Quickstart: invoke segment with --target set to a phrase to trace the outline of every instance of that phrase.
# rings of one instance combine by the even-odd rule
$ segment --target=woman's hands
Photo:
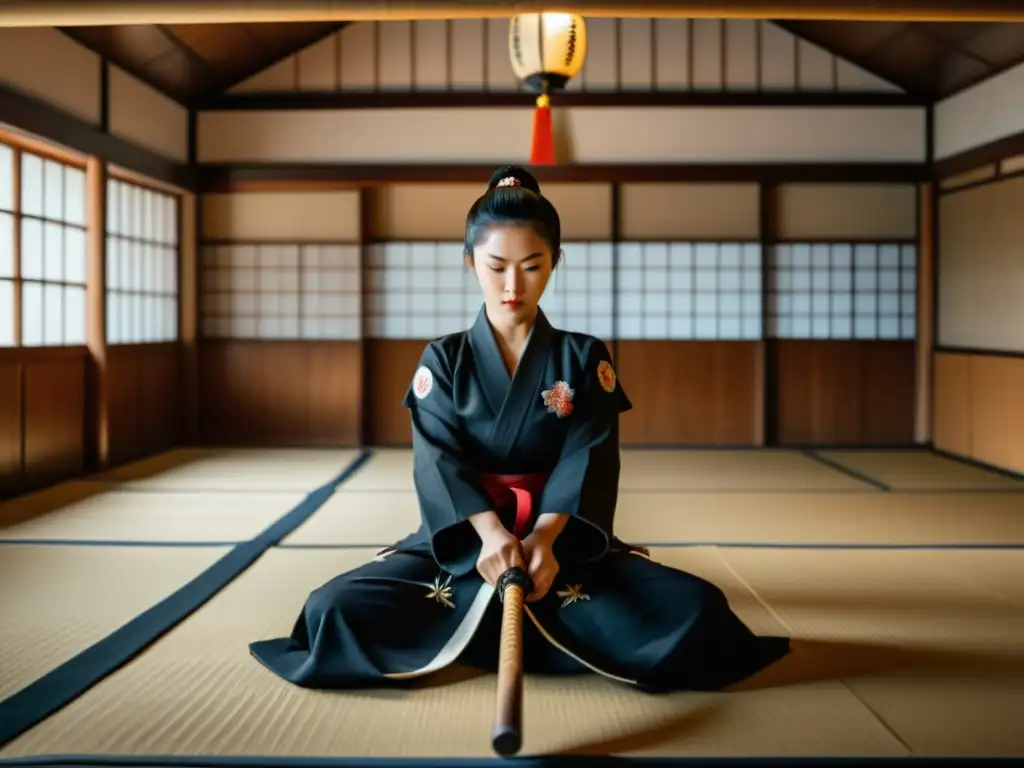
[[[509,569],[517,566],[526,570],[521,543],[515,536],[505,530],[490,533],[482,539],[482,547],[477,563],[477,570],[488,584],[495,585],[502,574]]]
[[[521,543],[516,537],[503,526],[495,512],[485,512],[468,518],[480,537],[482,544],[476,567],[483,579],[492,586],[496,585],[497,581],[506,570],[517,566],[526,570]]]
[[[545,597],[550,589],[559,570],[559,564],[552,551],[553,539],[543,531],[538,530],[527,536],[522,543],[523,557],[526,564],[526,569],[531,578],[534,589],[527,598],[527,602],[535,602]]]
[[[468,518],[480,537],[482,544],[477,563],[477,570],[487,583],[493,586],[505,571],[513,567],[523,568],[531,578],[534,589],[527,597],[527,602],[536,602],[547,595],[560,568],[559,564],[553,553],[553,543],[566,523],[562,515],[541,515],[533,531],[522,542],[505,528],[495,512],[484,512]]]

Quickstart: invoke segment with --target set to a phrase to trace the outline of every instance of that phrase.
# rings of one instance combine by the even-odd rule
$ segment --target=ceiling
[[[341,28],[345,23],[310,23],[288,23],[109,26],[62,28],[63,32],[183,104],[192,105],[208,99]],[[940,99],[1024,61],[1024,23],[793,21],[780,21],[776,24],[846,59],[920,97]]]
[[[935,100],[943,98],[1024,61],[1024,23],[968,22],[861,22],[839,21],[779,21],[778,25],[860,66],[916,95]]]
[[[341,28],[344,22],[261,23],[100,26],[61,28],[64,33],[170,97],[186,105],[191,105],[225,90]]]

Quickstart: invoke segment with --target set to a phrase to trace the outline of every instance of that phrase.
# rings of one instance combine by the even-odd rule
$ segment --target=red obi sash
[[[512,533],[519,538],[523,538],[533,517],[534,497],[541,494],[549,477],[547,474],[526,474],[524,475],[483,475],[483,487],[498,507],[506,507],[515,506],[516,515]]]

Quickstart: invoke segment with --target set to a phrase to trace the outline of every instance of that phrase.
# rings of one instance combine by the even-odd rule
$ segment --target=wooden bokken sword
[[[498,666],[495,719],[492,740],[493,749],[501,756],[515,755],[521,747],[522,742],[523,654],[523,619],[525,598],[532,590],[532,580],[521,567],[512,567],[503,573],[497,583],[498,594],[502,604],[502,618]]]

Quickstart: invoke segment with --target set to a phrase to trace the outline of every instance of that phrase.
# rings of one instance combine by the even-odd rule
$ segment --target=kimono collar
[[[482,307],[468,335],[476,365],[479,382],[492,411],[496,417],[493,437],[510,449],[530,405],[539,397],[548,360],[553,328],[540,308],[514,375],[510,376],[505,366],[497,340],[486,314],[486,307]]]

